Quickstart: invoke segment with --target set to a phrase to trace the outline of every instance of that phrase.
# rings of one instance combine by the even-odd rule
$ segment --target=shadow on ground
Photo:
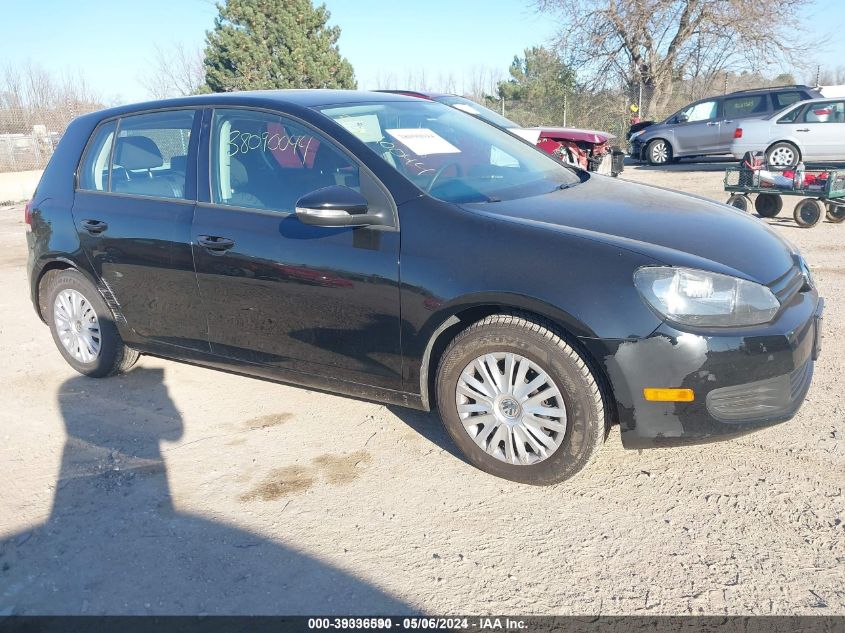
[[[138,369],[117,380],[96,382],[80,376],[69,379],[61,386],[58,397],[67,433],[52,511],[47,522],[31,531],[15,535],[0,545],[0,608],[18,614],[250,614],[407,613],[413,609],[382,590],[328,564],[256,534],[174,509],[160,443],[180,438],[184,423],[168,395],[161,369]],[[279,525],[297,521],[296,514],[278,516]],[[146,407],[126,407],[127,399],[149,403]]]

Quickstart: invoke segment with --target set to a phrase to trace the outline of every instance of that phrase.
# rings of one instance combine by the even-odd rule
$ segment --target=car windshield
[[[448,96],[435,97],[434,100],[471,114],[478,116],[489,122],[504,128],[519,128],[520,126],[516,123],[488,108],[472,101],[464,97],[453,95],[446,95]]]
[[[434,197],[449,202],[494,202],[538,195],[581,182],[576,173],[529,144],[494,126],[442,104],[417,100],[404,102],[386,102],[322,107],[320,111],[354,134],[387,163]]]

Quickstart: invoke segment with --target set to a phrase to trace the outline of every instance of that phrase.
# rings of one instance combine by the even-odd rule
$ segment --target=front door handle
[[[805,128],[801,129],[796,129],[796,132],[808,132],[811,130],[808,128]]]
[[[714,122],[710,121],[712,122],[707,122],[706,126],[718,126],[719,124],[719,122]]]
[[[85,219],[80,223],[83,229],[92,235],[98,235],[106,231],[108,227],[107,223],[99,220],[89,219]]]
[[[223,254],[234,246],[234,241],[228,238],[216,236],[203,235],[199,235],[197,239],[199,245],[201,245],[213,254]]]

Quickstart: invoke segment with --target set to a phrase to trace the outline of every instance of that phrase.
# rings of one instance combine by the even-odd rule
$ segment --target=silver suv
[[[683,157],[726,154],[730,153],[735,130],[741,120],[749,118],[760,118],[800,101],[823,96],[816,89],[803,85],[794,85],[741,91],[704,99],[690,104],[661,122],[651,124],[633,133],[630,138],[630,153],[633,158],[647,161],[652,165],[663,165]]]

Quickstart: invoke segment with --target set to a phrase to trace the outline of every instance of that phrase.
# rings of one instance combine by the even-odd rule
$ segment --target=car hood
[[[558,127],[537,126],[539,127],[526,128],[539,131],[539,136],[552,139],[562,139],[576,141],[583,141],[596,144],[607,142],[616,139],[615,135],[603,131]]]
[[[614,178],[591,175],[585,181],[572,187],[535,197],[490,203],[474,203],[461,205],[470,210],[612,244],[644,255],[668,265],[693,267],[741,277],[768,285],[795,265],[797,254],[791,246],[760,219],[717,202],[657,187],[627,182]]]

